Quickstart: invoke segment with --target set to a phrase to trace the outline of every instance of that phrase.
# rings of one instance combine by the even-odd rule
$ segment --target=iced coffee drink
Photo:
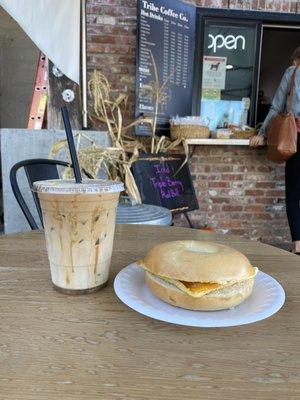
[[[120,193],[123,189],[123,184],[110,181],[98,180],[88,180],[79,185],[72,180],[51,180],[35,182],[34,189],[38,194],[43,214],[43,219],[47,250],[50,264],[52,282],[57,290],[74,293],[89,292],[98,290],[106,285],[108,280],[115,226],[116,209]]]

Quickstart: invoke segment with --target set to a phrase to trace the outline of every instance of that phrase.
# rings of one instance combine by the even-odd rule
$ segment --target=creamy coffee
[[[48,257],[50,264],[52,282],[57,289],[63,291],[93,291],[105,286],[108,280],[115,226],[116,209],[120,193],[123,189],[123,185],[112,181],[96,180],[88,180],[79,185],[71,180],[52,180],[35,182],[34,189],[37,193],[41,204]]]

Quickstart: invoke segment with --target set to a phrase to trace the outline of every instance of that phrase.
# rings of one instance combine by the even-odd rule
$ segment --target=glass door
[[[205,18],[203,22],[199,39],[201,43],[199,55],[199,77],[198,110],[201,116],[206,117],[209,121],[210,129],[225,128],[231,124],[240,126],[248,124],[253,126],[255,119],[255,114],[257,91],[257,81],[261,35],[261,23],[249,21],[241,23],[234,20]]]

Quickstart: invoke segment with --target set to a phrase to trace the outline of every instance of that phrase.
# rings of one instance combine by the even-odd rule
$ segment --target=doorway
[[[261,49],[261,55],[257,109],[257,116],[256,120],[258,124],[263,122],[270,108],[273,98],[280,83],[282,77],[285,71],[291,64],[291,56],[296,47],[300,46],[300,27],[292,26],[263,25]]]
[[[36,69],[39,51],[37,48],[20,27],[10,16],[4,9],[0,7],[0,128],[26,128],[33,89]]]

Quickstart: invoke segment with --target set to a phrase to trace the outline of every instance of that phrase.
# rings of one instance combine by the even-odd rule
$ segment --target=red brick
[[[222,174],[221,177],[222,180],[227,181],[239,181],[244,179],[243,175],[231,174]]]
[[[128,26],[115,26],[107,25],[102,27],[103,32],[105,35],[105,33],[114,35],[119,36],[127,36],[131,37],[132,40],[136,40],[136,28],[135,28]]]
[[[275,188],[276,184],[275,182],[265,181],[261,182],[256,182],[255,187],[258,188],[267,189],[271,188]]]
[[[240,220],[220,220],[218,226],[224,228],[224,227],[228,228],[241,227],[242,225],[242,221]]]
[[[221,165],[217,164],[214,163],[212,159],[212,163],[211,168],[213,172],[229,172],[233,171],[233,167],[228,165],[222,164]]]
[[[225,188],[229,187],[229,182],[219,181],[221,182],[215,181],[211,181],[213,182],[209,182],[209,188]]]
[[[214,197],[216,198],[211,198],[212,203],[223,204],[225,203],[228,204],[230,203],[230,199],[229,198],[219,197]]]
[[[126,58],[125,56],[119,57],[118,61],[119,63],[128,64],[133,64],[131,63],[135,62],[135,57],[134,55],[131,57],[127,56]]]
[[[245,190],[245,195],[248,196],[264,196],[265,194],[266,193],[262,190],[257,190],[247,189],[249,190]]]
[[[106,5],[102,4],[103,5],[87,5],[87,14],[92,15],[94,14],[98,16],[99,15],[108,15],[117,17],[134,16],[136,15],[136,9],[132,7],[111,7],[110,5]]]
[[[87,43],[87,52],[90,53],[99,53],[103,54],[104,53],[121,55],[133,53],[133,48],[129,46],[126,45],[122,46],[119,45],[117,46],[109,44],[97,43]]]
[[[285,191],[283,190],[267,190],[266,192],[266,196],[270,196],[282,198],[285,197]]]
[[[244,207],[244,211],[246,212],[261,213],[265,211],[266,207],[262,205],[248,205]]]
[[[257,220],[271,220],[272,218],[270,214],[264,213],[258,213],[254,215],[251,216],[253,217]]]
[[[273,171],[273,167],[271,166],[262,165],[258,165],[257,167],[257,171],[259,172],[263,172],[264,174],[264,172],[268,173],[272,171]]]
[[[290,10],[290,1],[288,0],[282,0],[281,3],[281,11],[285,12],[289,12]]]
[[[230,212],[234,212],[241,211],[243,210],[243,206],[233,205],[223,205],[222,207],[222,211]]]
[[[115,44],[116,42],[116,38],[115,36],[103,35],[89,35],[88,38],[88,42],[91,43],[98,43],[111,44]]]
[[[199,173],[197,171],[197,179],[200,181],[204,180],[207,181],[207,180],[212,181],[220,180],[220,175],[205,174]],[[194,168],[190,164],[190,169],[193,169],[195,171],[197,170],[196,167]]]
[[[295,2],[291,2],[290,7],[290,12],[294,13],[298,12],[297,11],[298,2],[294,1]]]
[[[251,9],[254,10],[258,8],[259,0],[252,0],[251,3]]]

